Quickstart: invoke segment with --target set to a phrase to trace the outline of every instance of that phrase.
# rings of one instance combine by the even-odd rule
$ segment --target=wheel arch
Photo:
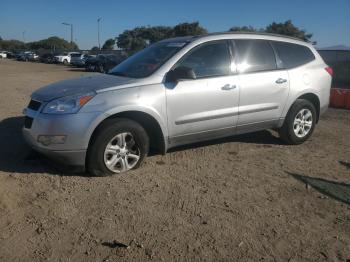
[[[89,139],[88,148],[96,135],[98,128],[107,120],[115,118],[123,118],[130,119],[140,124],[144,128],[148,135],[150,139],[150,147],[152,151],[156,151],[158,153],[165,154],[167,150],[166,136],[164,124],[163,126],[158,119],[150,113],[138,110],[128,110],[124,111],[116,112],[109,114],[105,114],[103,119],[100,119],[98,123],[94,128]]]
[[[302,99],[306,100],[310,102],[315,106],[316,112],[316,123],[318,123],[320,115],[320,100],[317,94],[308,92],[310,93],[306,93],[301,95],[296,99]]]

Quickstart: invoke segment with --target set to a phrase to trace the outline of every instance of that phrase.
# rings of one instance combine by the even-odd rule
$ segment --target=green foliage
[[[168,38],[173,37],[179,36],[196,35],[204,34],[208,31],[200,26],[198,22],[192,23],[185,23],[179,24],[174,27],[165,26],[145,27],[137,27],[131,30],[126,30],[118,36],[117,41],[119,47],[123,48],[130,54],[131,54],[144,48],[149,44]]]
[[[265,28],[263,29],[257,29],[251,26],[244,26],[240,27],[236,26],[229,29],[229,31],[240,32],[264,32],[268,33],[277,34],[294,37],[306,41],[311,42],[312,34],[308,33],[307,34],[305,30],[300,29],[293,24],[291,20],[287,20],[286,22],[280,23],[273,22]],[[314,44],[317,42],[313,42]]]
[[[276,23],[274,22],[266,27],[265,32],[270,33],[279,34],[294,37],[301,39],[305,41],[311,42],[311,37],[312,39],[313,34],[308,33],[304,30],[298,28],[293,24],[291,20],[288,20],[283,23]]]
[[[0,49],[8,51],[11,51],[22,50],[26,48],[26,46],[24,42],[17,40],[0,40]]]
[[[106,40],[102,47],[103,50],[113,50],[114,46],[116,41],[114,39],[110,38],[111,39]]]
[[[246,26],[238,27],[240,26],[237,26],[230,28],[229,31],[234,32],[257,32],[262,30],[259,30],[251,26]]]
[[[76,43],[71,43],[61,38],[55,36],[45,39],[28,43],[27,45],[28,49],[35,50],[41,49],[52,50],[77,50],[79,49]]]
[[[25,43],[21,41],[17,40],[0,40],[0,48],[4,50],[12,51],[21,50],[27,50],[25,49],[32,50],[78,50],[78,46],[73,42],[73,43],[68,42],[65,40],[61,38],[55,36],[53,37],[49,37],[49,38],[33,42]]]
[[[144,48],[150,43],[153,43],[172,36],[172,28],[164,26],[158,26],[154,27],[137,27],[132,30],[126,30],[121,34],[117,38],[118,47],[124,48],[130,54],[131,54]]]
[[[180,36],[186,36],[193,35],[193,36],[206,34],[207,32],[207,30],[199,25],[199,22],[194,22],[192,23],[181,23],[175,26],[173,30],[173,35],[177,37]]]
[[[95,46],[91,48],[91,54],[98,54],[100,50],[99,47]]]

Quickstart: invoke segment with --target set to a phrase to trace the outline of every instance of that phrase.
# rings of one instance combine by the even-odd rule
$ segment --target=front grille
[[[24,126],[25,128],[30,129],[32,125],[33,121],[33,118],[26,116],[25,115]]]
[[[36,100],[31,100],[28,106],[29,109],[36,111],[38,111],[41,105],[41,102],[35,101]]]

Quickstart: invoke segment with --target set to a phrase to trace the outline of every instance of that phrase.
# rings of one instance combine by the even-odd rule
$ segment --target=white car
[[[5,51],[0,51],[0,58],[7,58],[7,52]]]
[[[68,64],[69,64],[71,60],[71,56],[75,54],[81,54],[78,52],[67,52],[69,53],[65,53],[61,55],[55,56],[55,61],[59,63]]]

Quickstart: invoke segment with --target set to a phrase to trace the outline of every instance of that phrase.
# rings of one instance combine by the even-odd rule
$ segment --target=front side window
[[[277,68],[276,63],[276,59],[272,48],[268,41],[262,40],[252,40],[240,39],[238,40],[234,40],[238,55],[236,63],[237,63],[237,68],[238,72],[243,73],[247,73],[263,71],[274,70]]]
[[[185,67],[193,69],[195,74],[196,78],[200,78],[217,76],[221,76],[230,74],[231,62],[231,58],[228,43],[225,39],[225,41],[217,41],[205,43],[198,46],[189,51],[175,66],[175,68],[180,67]]]
[[[283,67],[287,69],[293,68],[307,63],[315,59],[315,57],[311,50],[307,47],[302,45],[295,44],[284,42],[273,41],[272,43],[277,53],[283,64]]]

